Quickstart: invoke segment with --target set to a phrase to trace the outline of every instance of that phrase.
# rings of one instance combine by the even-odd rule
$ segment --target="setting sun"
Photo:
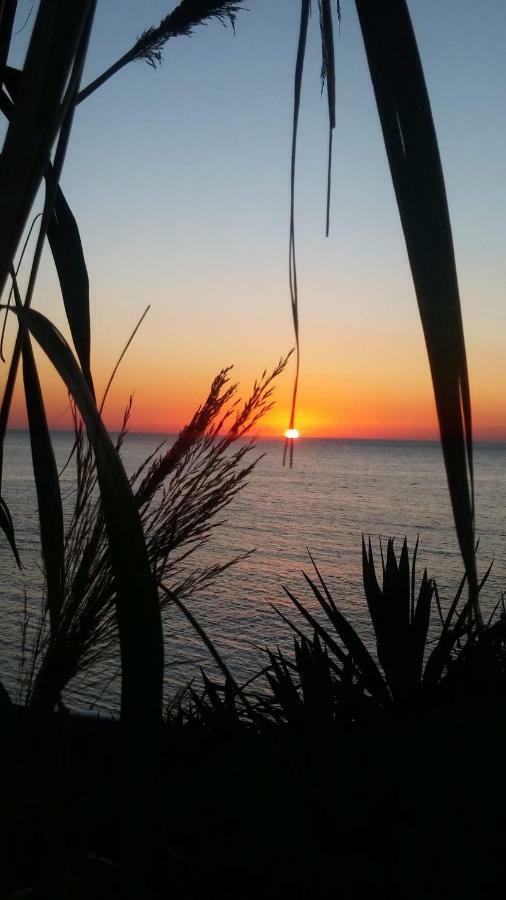
[[[285,433],[285,438],[290,439],[296,439],[300,437],[299,431],[297,429],[293,428],[289,428]]]

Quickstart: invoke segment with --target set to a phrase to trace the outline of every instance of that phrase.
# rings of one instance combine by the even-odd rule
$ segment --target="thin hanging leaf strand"
[[[297,278],[295,244],[294,205],[295,195],[295,171],[297,136],[303,72],[310,7],[310,0],[302,0],[300,24],[294,83],[294,104],[292,138],[290,196],[290,224],[289,247],[289,284],[296,349],[296,367],[289,424],[289,429],[294,428],[295,412],[298,388],[300,359]],[[290,446],[289,459],[289,466],[293,466],[293,441],[286,438],[284,447],[283,460],[285,466],[288,446]]]

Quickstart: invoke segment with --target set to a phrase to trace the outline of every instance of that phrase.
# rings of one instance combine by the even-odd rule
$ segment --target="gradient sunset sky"
[[[130,392],[135,390],[132,430],[175,432],[189,419],[219,369],[233,362],[244,393],[262,369],[272,367],[293,343],[287,275],[290,153],[293,82],[299,3],[294,0],[248,0],[234,31],[214,22],[166,45],[163,64],[156,72],[142,62],[129,65],[78,108],[61,184],[80,227],[91,282],[93,370],[100,391],[128,335],[148,303],[152,308],[119,372],[106,409],[107,425],[117,427]],[[341,0],[342,24],[336,39],[337,97],[330,238],[324,239],[327,135],[326,97],[320,98],[320,47],[316,8],[311,22],[301,111],[297,169],[297,231],[302,353],[298,428],[306,436],[430,438],[437,436],[431,386],[418,313],[354,3]],[[411,0],[409,5],[425,71],[441,152],[453,227],[471,379],[476,437],[506,440],[506,183],[505,56],[506,4],[501,0]],[[83,86],[128,49],[138,35],[174,7],[168,0],[99,0]],[[34,304],[68,334],[52,260],[45,256]],[[47,364],[41,365],[51,427],[68,427],[66,394]],[[278,384],[276,407],[261,429],[264,435],[282,434],[287,425],[293,371],[289,368]],[[24,401],[18,389],[11,425],[25,426]],[[17,37],[19,59],[26,42],[27,28]],[[20,25],[31,4],[19,4]]]

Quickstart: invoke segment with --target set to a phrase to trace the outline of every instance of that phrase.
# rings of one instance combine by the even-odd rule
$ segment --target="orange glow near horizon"
[[[431,391],[413,392],[413,396],[389,396],[381,390],[374,396],[367,396],[357,387],[350,389],[344,398],[336,389],[336,398],[318,395],[316,390],[309,392],[317,399],[311,404],[305,396],[298,410],[298,429],[286,429],[288,417],[288,391],[280,388],[278,401],[260,422],[255,430],[260,438],[279,438],[281,434],[293,440],[299,439],[301,428],[306,438],[316,438],[400,440],[404,439],[433,440],[438,438],[438,428]],[[174,434],[187,424],[208,393],[209,379],[202,378],[201,384],[190,384],[176,392],[172,400],[161,384],[142,384],[136,389],[129,427],[130,431]],[[478,396],[474,397],[474,435],[477,440],[506,441],[506,429],[504,419],[500,414],[499,404]],[[72,429],[67,393],[56,375],[44,379],[46,408],[50,427],[55,430]],[[108,428],[116,432],[121,426],[124,412],[132,387],[127,381],[112,390],[104,414],[105,422]],[[10,423],[13,428],[26,428],[27,424],[22,385],[17,386]]]
[[[303,370],[296,416],[297,432],[307,438],[413,440],[433,440],[439,438],[431,384],[423,349],[416,355],[410,346],[411,366],[400,353],[394,363],[389,359],[383,364],[363,353],[357,364],[355,359],[341,359],[338,364],[328,358],[321,365],[321,358],[308,359]],[[164,358],[155,353],[149,340],[140,340],[120,370],[109,395],[104,413],[105,424],[114,432],[122,426],[124,411],[131,393],[135,391],[129,431],[171,434],[179,432],[206,398],[210,384],[220,366],[207,358],[189,369],[183,364],[179,352],[170,366]],[[494,363],[489,372],[481,370],[472,383],[474,435],[477,440],[506,441],[506,419],[504,415],[504,375]],[[55,430],[72,429],[72,423],[68,408],[68,396],[60,378],[37,351],[41,379],[50,427]],[[289,368],[279,379],[274,392],[274,405],[253,431],[261,438],[279,438],[287,432],[291,399],[292,372]],[[239,396],[245,401],[259,369],[250,352],[248,360],[231,373],[231,382],[239,381]],[[109,376],[112,351],[104,348],[96,357],[94,365],[95,383],[99,400]],[[14,428],[27,428],[22,382],[20,378],[15,393],[10,424]]]

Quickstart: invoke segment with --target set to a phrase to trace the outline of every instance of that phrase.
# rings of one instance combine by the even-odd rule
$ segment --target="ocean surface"
[[[194,558],[195,565],[219,564],[251,549],[256,552],[223,573],[212,585],[196,593],[188,604],[224,656],[239,681],[247,679],[265,665],[264,647],[289,646],[291,634],[272,609],[272,603],[291,615],[291,605],[283,586],[312,605],[300,571],[311,571],[309,547],[336,600],[373,648],[361,578],[361,534],[370,534],[379,557],[379,538],[396,537],[399,546],[405,534],[412,549],[419,535],[418,572],[426,566],[430,577],[437,581],[444,604],[451,602],[463,571],[453,528],[440,447],[435,443],[299,439],[293,469],[282,468],[283,441],[259,441],[255,447],[262,457],[247,484],[220,518],[226,521],[213,531],[212,541]],[[25,606],[30,618],[29,635],[37,621],[43,594],[38,541],[37,511],[28,435],[24,432],[10,432],[6,440],[3,491],[14,520],[24,570],[18,573],[5,538],[0,534],[0,679],[16,698]],[[478,561],[481,574],[494,559],[492,572],[482,594],[483,611],[490,612],[506,588],[506,445],[478,444],[475,451],[477,535],[480,539]],[[200,676],[200,666],[212,672],[212,665],[203,644],[176,609],[168,616],[166,638],[167,692]],[[70,685],[67,700],[72,706],[108,713],[117,710],[118,680],[116,661],[110,660]],[[161,440],[172,441],[165,436],[131,434],[125,441],[123,456],[127,470],[132,473]],[[54,442],[58,463],[63,465],[72,447],[72,434],[55,433]],[[64,493],[71,493],[73,473],[70,466],[63,479]]]

